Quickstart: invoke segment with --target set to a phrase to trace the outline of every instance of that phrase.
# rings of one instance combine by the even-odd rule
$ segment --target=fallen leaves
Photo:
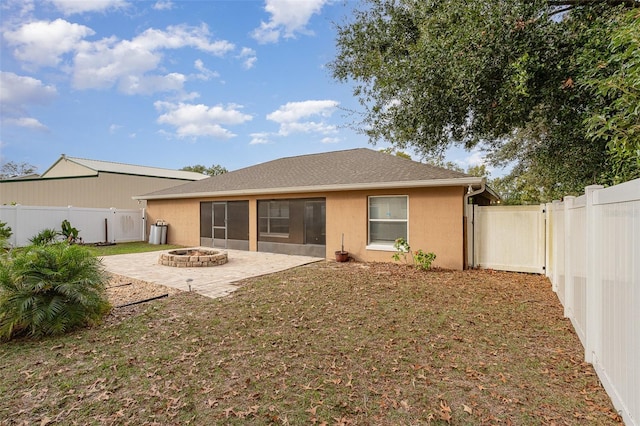
[[[43,344],[11,344],[3,361],[9,366],[2,370],[6,392],[0,395],[0,418],[12,418],[17,423],[37,424],[48,417],[50,423],[159,424],[377,424],[510,424],[580,422],[611,424],[619,421],[590,366],[581,361],[581,349],[544,277],[483,271],[454,272],[446,271],[423,272],[388,264],[351,264],[320,264],[246,281],[232,297],[210,301],[190,292],[137,309],[127,318]]]

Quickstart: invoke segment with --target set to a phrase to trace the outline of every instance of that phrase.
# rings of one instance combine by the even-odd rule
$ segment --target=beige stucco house
[[[366,261],[391,261],[394,241],[399,237],[406,238],[412,248],[437,253],[436,266],[461,270],[465,265],[465,241],[464,206],[471,196],[476,203],[487,204],[498,197],[486,187],[484,179],[368,149],[362,148],[350,150],[283,158],[205,179],[134,197],[147,202],[147,224],[162,220],[168,223],[168,243],[190,246],[203,246],[305,255],[333,258],[344,236],[344,248],[354,259]]]
[[[33,206],[72,206],[76,207],[134,209],[145,207],[144,202],[135,200],[131,197],[137,194],[151,192],[190,182],[204,179],[209,177],[199,173],[111,162],[69,157],[63,154],[56,162],[41,175],[33,175],[12,179],[0,180],[0,204],[17,204]]]

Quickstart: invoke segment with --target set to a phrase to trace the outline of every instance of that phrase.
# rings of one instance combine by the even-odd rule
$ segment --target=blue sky
[[[232,170],[282,157],[370,146],[367,139],[348,126],[353,120],[346,111],[360,108],[349,86],[333,80],[326,66],[335,55],[335,23],[347,21],[355,2],[320,0],[209,1],[58,0],[4,0],[0,5],[1,60],[0,65],[0,162],[30,163],[43,173],[63,152],[69,156],[176,169],[190,165],[221,165]],[[481,153],[450,150],[447,158],[465,168],[482,161]],[[387,147],[378,143],[374,149]]]

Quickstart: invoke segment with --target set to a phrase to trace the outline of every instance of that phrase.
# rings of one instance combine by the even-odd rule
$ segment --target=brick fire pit
[[[180,267],[208,267],[221,265],[228,262],[228,257],[227,252],[222,251],[195,249],[180,249],[161,254],[158,260],[158,263],[165,266]]]

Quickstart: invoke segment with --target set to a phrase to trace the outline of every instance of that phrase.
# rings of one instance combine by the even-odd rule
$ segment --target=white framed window
[[[259,230],[261,235],[277,237],[289,237],[289,200],[272,200],[270,201],[259,201],[258,207],[259,213]]]
[[[408,241],[408,196],[404,195],[398,196],[372,196],[368,197],[368,244],[367,249],[394,250],[393,245],[397,238],[403,238]]]

